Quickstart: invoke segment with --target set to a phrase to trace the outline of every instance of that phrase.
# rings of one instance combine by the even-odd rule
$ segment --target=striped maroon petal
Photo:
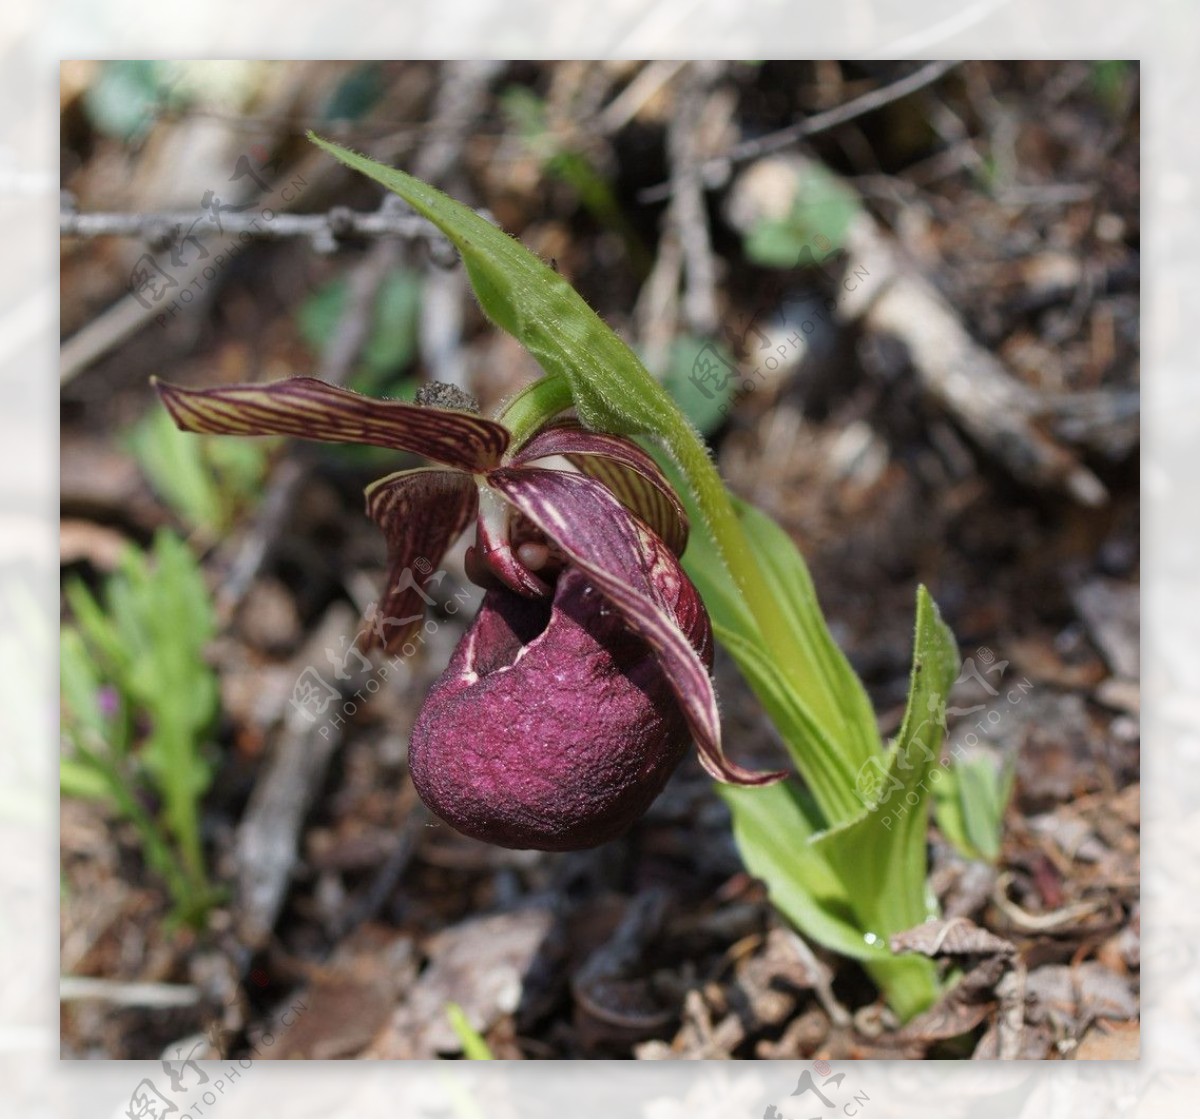
[[[538,433],[517,452],[506,465],[513,467],[526,465],[543,466],[539,461],[555,456],[564,456],[576,469],[601,482],[631,511],[643,519],[677,556],[682,554],[686,546],[689,528],[686,512],[674,490],[650,455],[633,442],[619,436],[588,431],[573,421],[560,421]]]
[[[585,475],[526,466],[496,469],[489,477],[491,484],[546,533],[622,615],[626,623],[651,646],[686,718],[706,770],[717,780],[740,785],[761,785],[778,780],[786,774],[748,771],[723,755],[716,699],[708,671],[712,656],[711,628],[702,601],[671,550],[638,518],[633,516],[602,483]]]
[[[437,568],[449,547],[466,528],[475,512],[476,487],[471,477],[461,472],[430,467],[394,473],[370,485],[366,491],[366,512],[380,526],[387,540],[389,568],[387,589],[368,620],[367,648],[380,646],[390,653],[399,650],[422,625],[426,608],[433,600],[427,588],[438,580]]]
[[[471,413],[371,398],[312,378],[298,377],[278,382],[194,390],[155,381],[155,386],[178,427],[189,432],[240,435],[282,435],[333,442],[376,445],[416,453],[443,465],[474,473],[498,464],[511,438],[504,425]]]

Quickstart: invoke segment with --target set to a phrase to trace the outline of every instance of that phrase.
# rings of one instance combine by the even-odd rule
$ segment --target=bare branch
[[[733,165],[779,150],[795,142],[846,123],[902,98],[937,81],[960,62],[956,60],[939,60],[927,64],[904,78],[828,111],[814,115],[778,131],[735,145],[726,155],[708,160],[700,168],[702,178],[707,185],[726,176]],[[639,191],[638,202],[651,203],[660,201],[672,194],[672,182],[665,182]]]
[[[263,240],[276,240],[293,237],[309,238],[319,250],[330,251],[342,240],[355,237],[382,238],[386,237],[443,239],[443,235],[427,219],[410,212],[397,212],[386,207],[366,213],[337,206],[322,214],[292,214],[254,208],[246,212],[183,211],[156,213],[80,213],[64,209],[60,214],[60,235],[72,237],[120,236],[140,238],[153,244],[165,245],[170,242],[175,231],[188,230],[187,236],[202,239],[246,235]]]

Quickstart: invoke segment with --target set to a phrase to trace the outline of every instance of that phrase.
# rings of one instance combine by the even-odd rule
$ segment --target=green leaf
[[[811,806],[806,806],[802,792],[790,781],[766,787],[744,788],[721,785],[717,789],[731,811],[735,837],[748,871],[766,884],[772,903],[806,935],[833,950],[856,959],[886,959],[890,954],[884,945],[867,943],[857,923],[843,883],[810,843],[817,830]]]
[[[919,587],[913,661],[908,700],[901,730],[884,761],[870,760],[860,772],[859,791],[869,793],[871,803],[857,819],[840,825],[816,839],[813,844],[843,881],[856,884],[850,900],[862,928],[884,943],[890,935],[918,925],[929,917],[925,888],[927,867],[926,842],[930,796],[929,774],[936,764],[944,734],[945,702],[958,671],[957,646],[927,590]],[[912,1014],[933,997],[933,989],[923,993],[917,987],[903,994],[889,993],[890,1002],[902,1016]],[[920,971],[915,964],[906,979],[919,978]]]
[[[860,807],[854,796],[854,774],[838,744],[829,738],[824,729],[813,717],[803,698],[778,671],[777,663],[766,648],[736,631],[728,630],[714,618],[713,623],[715,637],[730,652],[787,746],[800,772],[819,806],[819,827],[848,818]],[[703,598],[705,589],[698,583]]]
[[[139,830],[147,863],[166,877],[178,915],[198,923],[213,899],[206,882],[199,831],[199,803],[211,780],[211,769],[203,751],[205,734],[217,711],[216,676],[204,660],[204,648],[216,630],[212,607],[200,568],[189,547],[170,530],[160,530],[153,543],[150,562],[138,549],[129,548],[106,583],[103,608],[78,580],[65,589],[76,625],[64,627],[62,638],[62,695],[64,736],[72,749],[62,769],[63,792],[93,797],[103,792]],[[122,697],[121,711],[112,719],[99,708],[99,692],[104,685],[112,685]],[[163,803],[163,823],[152,818],[142,806],[149,793]],[[130,750],[134,714],[139,725],[148,728],[136,752]]]
[[[806,656],[804,671],[814,687],[806,695],[816,717],[855,769],[880,754],[881,746],[873,709],[862,683],[828,630],[805,560],[791,538],[772,518],[735,497],[734,505],[752,547],[760,559],[772,593],[792,632],[798,636]]]
[[[764,574],[766,593],[793,639],[793,652],[786,667],[763,639],[708,530],[689,503],[693,529],[683,565],[701,593],[712,620],[717,639],[730,651],[750,686],[766,708],[829,825],[854,818],[863,806],[855,792],[855,776],[868,759],[882,757],[873,711],[859,679],[829,633],[802,555],[785,532],[769,517],[738,499],[733,499],[739,522]],[[671,464],[663,462],[670,476]]]
[[[860,915],[869,928],[879,922],[881,933],[891,934],[918,924],[927,918],[924,905],[925,851],[928,811],[927,780],[939,754],[944,732],[945,699],[958,672],[957,647],[926,588],[918,588],[916,633],[909,694],[901,730],[884,760],[868,762],[864,774],[871,783],[872,803],[857,819],[827,832],[816,844],[843,876],[852,876],[861,886]]]
[[[1015,778],[1015,762],[1011,756],[999,762],[986,754],[956,756],[953,762],[942,770],[941,780],[933,784],[934,803],[938,826],[947,839],[967,858],[994,863],[999,858],[1004,815]]]
[[[310,134],[310,140],[349,167],[366,175],[400,196],[442,230],[460,252],[480,305],[493,322],[524,343],[546,372],[560,374],[567,379],[582,420],[590,426],[620,434],[659,433],[677,441],[678,433],[664,431],[675,412],[664,389],[652,378],[630,348],[610,330],[568,282],[507,234],[467,207],[416,178]]]
[[[763,267],[793,269],[811,247],[822,247],[821,256],[842,247],[849,227],[860,207],[858,196],[838,178],[815,162],[806,161],[797,180],[790,212],[784,218],[763,218],[748,232],[744,246],[748,258]]]

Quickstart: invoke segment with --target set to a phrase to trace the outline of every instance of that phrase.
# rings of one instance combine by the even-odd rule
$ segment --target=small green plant
[[[937,824],[944,835],[965,858],[994,863],[999,859],[1004,814],[1012,793],[1015,776],[1015,757],[1008,754],[1001,761],[983,752],[959,756],[945,769],[943,778],[933,786]]]
[[[471,1024],[465,1013],[459,1004],[451,1002],[446,1005],[446,1016],[462,1048],[464,1057],[469,1060],[494,1060],[494,1056],[484,1038]]]
[[[230,528],[237,514],[260,492],[272,444],[188,437],[179,431],[161,409],[152,409],[129,433],[128,444],[152,488],[190,531],[198,533],[206,544],[216,540]]]
[[[806,788],[791,781],[745,789],[722,785],[746,866],[764,879],[777,906],[807,935],[837,951],[860,960],[899,1015],[907,1019],[932,1003],[940,990],[933,964],[925,958],[892,953],[890,935],[923,922],[934,911],[925,884],[929,774],[941,748],[945,699],[958,670],[956,645],[926,589],[918,588],[913,663],[905,718],[897,738],[884,745],[864,689],[828,632],[803,560],[788,536],[766,516],[734,498],[725,487],[702,440],[663,387],[563,278],[490,222],[421,181],[314,136],[315,144],[399,195],[442,230],[458,248],[483,311],[530,350],[547,375],[510,401],[499,419],[516,448],[573,405],[582,423],[596,432],[642,438],[657,449],[688,502],[693,532],[683,561],[705,601],[717,639],[726,646],[779,730]]]
[[[1127,60],[1095,60],[1090,63],[1091,73],[1091,85],[1097,96],[1108,111],[1115,114],[1125,102],[1129,89],[1137,80],[1138,62]]]
[[[200,803],[211,781],[211,768],[205,756],[206,736],[216,715],[218,694],[214,671],[204,662],[204,649],[214,632],[213,611],[201,573],[189,548],[175,534],[163,529],[156,537],[149,557],[131,547],[97,599],[79,579],[67,585],[65,596],[73,620],[63,626],[61,638],[61,682],[63,754],[59,767],[63,795],[103,800],[136,827],[147,864],[166,880],[176,919],[198,927],[217,896],[206,874],[200,831]]]
[[[835,176],[816,163],[806,162],[796,183],[790,211],[782,217],[762,217],[746,234],[744,248],[748,259],[764,267],[783,269],[795,268],[798,258],[814,245],[824,254],[839,249],[860,206],[856,194]]]

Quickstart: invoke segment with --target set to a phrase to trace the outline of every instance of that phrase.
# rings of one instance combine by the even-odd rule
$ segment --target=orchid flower
[[[390,582],[378,608],[382,617],[406,622],[382,635],[385,648],[394,652],[420,627],[426,597],[410,575],[416,560],[436,565],[474,519],[475,543],[465,557],[469,577],[487,590],[479,613],[424,702],[410,741],[410,770],[418,793],[432,810],[462,832],[503,846],[560,850],[594,846],[622,833],[661,791],[693,737],[704,769],[721,782],[750,786],[774,782],[784,774],[750,772],[724,757],[711,671],[714,638],[704,603],[679,562],[689,535],[684,506],[652,458],[628,438],[587,430],[572,420],[555,420],[518,443],[505,425],[466,410],[373,399],[314,379],[301,377],[269,384],[193,390],[157,383],[162,400],[181,430],[208,434],[277,435],[380,446],[420,455],[438,465],[393,473],[366,488],[367,513],[386,534]]]

